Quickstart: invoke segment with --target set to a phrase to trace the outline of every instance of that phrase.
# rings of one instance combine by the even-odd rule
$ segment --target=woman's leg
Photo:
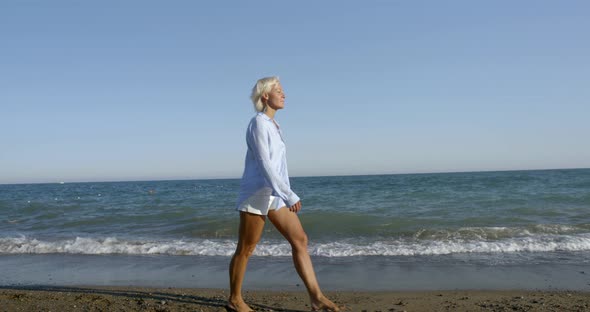
[[[261,236],[265,222],[265,216],[257,215],[240,211],[240,220],[238,244],[235,252],[230,263],[229,273],[230,277],[230,293],[229,302],[230,306],[238,311],[252,311],[243,299],[241,289],[249,257],[253,252]]]
[[[339,311],[338,307],[323,295],[319,286],[307,248],[307,244],[308,240],[297,214],[290,211],[288,208],[284,207],[278,210],[269,211],[268,218],[282,235],[288,240],[292,247],[292,254],[295,267],[299,275],[303,281],[308,291],[312,305],[312,309],[317,310],[327,309],[331,311]]]

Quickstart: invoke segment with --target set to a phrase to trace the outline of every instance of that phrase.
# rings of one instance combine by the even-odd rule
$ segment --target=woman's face
[[[275,110],[281,109],[284,108],[285,96],[282,87],[280,83],[277,83],[271,90],[267,95],[266,105]]]

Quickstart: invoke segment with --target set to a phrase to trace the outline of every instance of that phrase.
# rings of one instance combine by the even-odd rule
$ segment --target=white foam
[[[468,240],[451,238],[446,240],[433,240],[401,239],[383,240],[365,243],[346,241],[323,243],[312,243],[309,247],[310,254],[315,256],[332,257],[371,256],[398,256],[437,255],[471,253],[509,253],[532,252],[573,251],[590,251],[590,233],[571,235],[555,235],[547,234],[535,236],[520,237],[497,240]],[[108,254],[149,255],[153,254],[176,255],[231,256],[235,250],[236,240],[206,239],[182,240],[125,240],[114,237],[96,238],[78,237],[71,239],[52,241],[45,241],[22,236],[9,238],[0,238],[0,253],[7,254],[37,254],[54,253],[77,254]],[[260,256],[291,256],[291,249],[288,243],[280,241],[275,242],[263,241],[257,247],[254,254]]]

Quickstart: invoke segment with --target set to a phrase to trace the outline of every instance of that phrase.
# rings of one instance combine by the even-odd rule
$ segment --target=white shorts
[[[259,194],[264,193],[262,188],[262,190],[254,194],[242,202],[237,209],[238,211],[242,211],[259,215],[268,215],[269,210],[277,210],[283,207],[286,207],[286,203],[279,197],[270,195]]]

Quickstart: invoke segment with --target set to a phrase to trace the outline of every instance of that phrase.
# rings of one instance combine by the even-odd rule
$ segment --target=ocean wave
[[[504,227],[500,226],[482,227],[463,227],[456,229],[421,229],[411,234],[414,238],[433,240],[475,240],[482,241],[507,239],[521,237],[526,237],[548,235],[571,235],[588,233],[590,228],[589,224],[575,225],[545,224],[537,224],[521,227]]]
[[[365,242],[348,240],[322,243],[311,243],[308,249],[311,255],[325,257],[376,256],[403,256],[440,255],[474,253],[518,253],[568,251],[590,251],[590,233],[571,235],[541,235],[495,240],[470,240],[458,239],[436,240],[396,239]],[[113,237],[100,238],[80,237],[51,241],[22,236],[16,237],[0,238],[0,254],[45,254],[50,253],[81,254],[164,255],[232,256],[236,246],[236,241],[224,239],[170,240],[130,240]],[[280,241],[261,241],[257,247],[253,255],[262,256],[291,256],[291,249],[288,243]]]

